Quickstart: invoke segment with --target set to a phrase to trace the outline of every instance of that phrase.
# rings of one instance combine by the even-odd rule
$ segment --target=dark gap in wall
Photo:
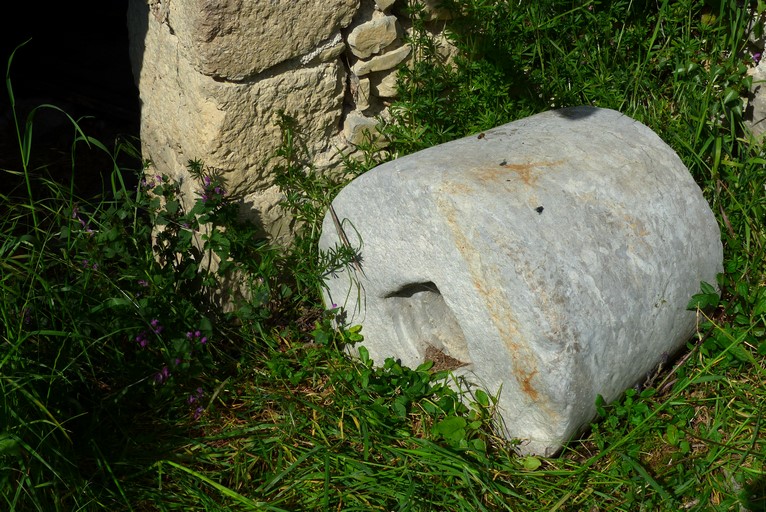
[[[0,18],[0,60],[4,78],[9,56],[17,46],[29,40],[27,44],[17,50],[10,71],[17,111],[22,121],[35,106],[46,103],[59,107],[75,119],[90,117],[79,122],[83,131],[112,149],[118,138],[133,140],[137,148],[140,122],[139,96],[132,74],[128,53],[127,8],[129,0],[81,0],[77,2],[54,2],[48,3],[20,2],[15,5],[14,12]],[[72,173],[70,149],[74,136],[74,130],[61,113],[44,108],[35,115],[33,134],[32,167],[36,174],[49,174],[59,182],[69,183]],[[75,182],[79,193],[86,197],[93,197],[101,193],[102,183],[108,185],[111,173],[111,162],[102,152],[78,145]],[[22,170],[7,90],[4,80],[0,96],[0,169]],[[6,172],[0,178],[0,188],[5,194],[14,187],[13,180]],[[118,163],[131,169],[140,168],[140,161],[123,157]],[[129,171],[122,174],[130,186],[135,184],[135,174]]]

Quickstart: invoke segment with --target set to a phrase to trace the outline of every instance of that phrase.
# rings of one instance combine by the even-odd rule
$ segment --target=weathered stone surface
[[[241,80],[287,60],[306,54],[350,23],[358,5],[358,0],[328,0],[321,2],[302,0],[280,0],[260,1],[238,0],[173,0],[168,3],[166,27],[177,37],[177,45],[173,52],[182,54],[196,70],[204,74],[229,80]]]
[[[336,33],[334,36],[320,44],[319,46],[310,52],[301,56],[300,61],[303,65],[328,62],[340,56],[346,48],[340,33]]]
[[[358,25],[349,33],[347,40],[349,47],[354,55],[360,58],[366,58],[381,51],[384,48],[392,43],[397,37],[397,20],[395,16],[378,16],[365,23]]]
[[[395,2],[395,0],[375,0],[376,8],[385,13]]]
[[[186,177],[186,164],[191,159],[199,159],[224,174],[231,193],[256,206],[267,232],[273,234],[281,230],[287,220],[280,219],[275,203],[278,199],[272,188],[271,166],[266,162],[281,142],[281,132],[276,123],[280,109],[295,117],[297,125],[311,153],[318,156],[327,151],[334,151],[335,138],[339,133],[343,104],[345,77],[344,68],[337,60],[308,67],[289,69],[277,75],[254,82],[235,83],[216,80],[198,72],[197,68],[176,50],[179,44],[178,38],[150,19],[146,32],[139,45],[136,37],[133,51],[157,58],[133,58],[135,76],[138,82],[142,104],[141,127],[143,156],[151,160],[160,172],[179,178]],[[194,198],[193,190],[185,190],[190,199]],[[184,187],[192,187],[191,181],[187,179]]]
[[[377,128],[377,120],[367,117],[357,111],[349,112],[345,120],[343,132],[347,141],[354,145],[360,145],[378,139],[379,132]]]
[[[647,127],[615,111],[582,107],[548,112],[395,160],[362,175],[341,191],[332,204],[348,240],[359,252],[358,264],[327,277],[326,302],[344,306],[351,324],[362,323],[365,347],[378,365],[391,356],[414,368],[427,358],[451,361],[456,374],[494,394],[501,389],[498,408],[509,437],[521,439],[520,452],[552,455],[594,417],[597,394],[610,401],[631,385],[642,381],[661,359],[684,345],[695,330],[695,313],[685,309],[690,297],[699,290],[700,281],[715,283],[723,264],[719,227],[700,190],[676,154]],[[342,243],[331,215],[326,215],[320,246],[326,250]]]
[[[361,60],[355,63],[352,67],[352,72],[358,76],[363,76],[373,72],[393,69],[404,61],[409,55],[411,51],[410,45],[406,44],[405,45],[382,54],[365,61]]]
[[[375,96],[383,98],[394,98],[397,94],[397,83],[398,71],[395,70],[387,73],[382,73],[379,75],[370,78],[371,88]]]
[[[764,133],[766,133],[766,59],[763,59],[751,72],[753,78],[752,85],[748,100],[748,105],[746,113],[746,122],[754,136],[757,138],[763,138]]]
[[[368,78],[357,79],[356,88],[353,95],[355,100],[356,110],[363,111],[370,107],[369,101],[371,92],[370,81]]]

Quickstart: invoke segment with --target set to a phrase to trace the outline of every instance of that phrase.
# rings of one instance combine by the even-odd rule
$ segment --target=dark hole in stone
[[[455,369],[470,365],[471,361],[465,337],[455,317],[435,283],[427,282],[409,284],[385,296],[396,335],[407,345],[417,352],[417,359],[422,362],[428,360],[434,361],[434,370]]]

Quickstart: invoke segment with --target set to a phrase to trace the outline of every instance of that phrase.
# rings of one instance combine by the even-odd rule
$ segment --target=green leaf
[[[471,447],[476,451],[483,453],[486,453],[487,449],[487,447],[485,441],[477,438],[478,439],[473,439],[470,443]]]
[[[640,393],[640,397],[644,399],[649,398],[655,395],[656,393],[656,389],[652,388],[646,388]]]
[[[418,372],[426,372],[432,368],[434,363],[433,361],[425,361],[416,368],[417,373]]]
[[[394,402],[392,407],[397,416],[403,419],[407,416],[407,409],[406,405],[407,401],[405,397],[398,397]]]
[[[674,424],[669,424],[666,430],[666,439],[668,443],[672,446],[676,446],[679,441],[679,430]]]
[[[701,293],[694,294],[687,305],[687,309],[692,310],[703,309],[710,307],[714,307],[719,304],[720,298],[717,292],[713,286],[705,282],[700,282]]]
[[[766,314],[766,293],[759,293],[759,297],[757,302],[754,307],[752,315],[756,317]],[[766,291],[766,287],[760,291]]]
[[[725,94],[723,100],[722,100],[724,104],[727,104],[735,100],[739,100],[739,92],[731,88],[727,88],[729,89],[726,89]]]
[[[459,441],[465,438],[466,433],[465,429],[466,425],[466,421],[464,418],[456,416],[450,416],[436,423],[433,428],[434,435],[435,434],[442,437],[447,441],[453,444],[459,443]]]
[[[520,461],[522,466],[525,470],[532,471],[539,469],[542,464],[541,460],[539,458],[531,456],[525,456]]]
[[[602,418],[607,416],[606,410],[604,406],[606,405],[605,399],[604,399],[602,395],[598,394],[595,402],[597,413]]]
[[[331,337],[318,323],[316,327],[311,333],[315,342],[320,345],[326,345],[330,343]]]
[[[100,304],[90,309],[90,313],[97,313],[105,309],[111,309],[123,307],[133,307],[133,301],[127,298],[109,298]]]
[[[489,398],[486,392],[480,389],[475,391],[474,398],[478,404],[485,408],[489,407]]]
[[[167,201],[165,205],[165,209],[169,214],[173,215],[177,213],[178,213],[180,205],[178,200],[169,200],[171,201]]]
[[[0,455],[6,456],[7,455],[16,455],[20,453],[20,449],[21,447],[17,440],[11,435],[7,433],[2,433],[4,434],[0,434]]]

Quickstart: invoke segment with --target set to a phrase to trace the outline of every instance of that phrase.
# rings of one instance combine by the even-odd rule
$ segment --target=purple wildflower
[[[153,328],[153,332],[156,334],[160,334],[164,329],[164,327],[160,324],[158,319],[152,319],[150,322],[151,327]]]
[[[208,338],[202,334],[203,333],[199,330],[198,330],[193,333],[191,331],[186,333],[187,338],[192,341],[198,341],[201,345],[205,345],[208,341]]]
[[[136,336],[135,340],[139,345],[142,349],[148,345],[148,340],[146,331],[142,331],[138,336]]]
[[[158,384],[162,384],[167,381],[170,376],[170,372],[167,366],[163,366],[163,367],[155,376],[155,380]]]
[[[79,213],[78,207],[74,206],[72,210],[72,219],[76,220],[80,223],[82,228],[89,234],[93,234],[93,231],[85,220],[83,220]]]
[[[204,394],[202,387],[198,387],[194,393],[190,394],[188,398],[187,399],[188,404],[192,404],[202,399],[202,398]]]
[[[83,259],[81,262],[82,267],[86,269],[98,270],[98,265],[97,263],[93,263],[91,264],[88,259]]]
[[[204,395],[203,387],[198,387],[195,392],[189,395],[187,399],[187,403],[192,406],[197,405],[194,409],[193,416],[194,420],[198,420],[204,411],[204,408],[201,403],[202,399]]]

